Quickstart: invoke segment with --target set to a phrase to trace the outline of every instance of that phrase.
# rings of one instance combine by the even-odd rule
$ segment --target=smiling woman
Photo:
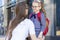
[[[12,20],[10,21],[6,35],[6,40],[27,40],[25,39],[29,36],[27,35],[30,34],[32,40],[36,39],[35,33],[34,26],[33,22],[29,19],[27,18],[28,8],[27,10],[28,7],[26,3],[26,1],[24,1],[22,2],[17,4],[15,9],[16,15],[16,17]]]

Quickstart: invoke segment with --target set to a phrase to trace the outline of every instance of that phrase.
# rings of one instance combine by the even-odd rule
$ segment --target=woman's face
[[[33,12],[38,13],[39,12],[41,8],[41,4],[40,4],[37,2],[33,2],[32,5]]]

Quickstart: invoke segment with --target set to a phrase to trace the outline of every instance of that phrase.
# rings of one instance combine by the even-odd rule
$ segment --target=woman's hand
[[[38,37],[38,39],[36,40],[43,40],[43,38],[42,37]]]

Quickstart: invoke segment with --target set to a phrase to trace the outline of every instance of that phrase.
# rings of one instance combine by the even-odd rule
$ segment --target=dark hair
[[[15,10],[17,15],[16,16],[11,22],[10,24],[12,24],[8,26],[7,36],[9,33],[10,37],[9,40],[11,39],[13,29],[22,21],[26,18],[26,14],[25,16],[26,10],[25,12],[26,6],[26,2],[22,2],[16,5],[16,9]]]

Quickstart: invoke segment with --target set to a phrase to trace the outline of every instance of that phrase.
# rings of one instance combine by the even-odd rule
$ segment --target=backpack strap
[[[47,17],[46,20],[48,24],[45,29],[43,33],[44,37],[47,33],[48,31],[49,22],[49,19]],[[41,18],[41,12],[40,12],[37,14],[38,20],[41,24],[40,24],[42,27]]]
[[[41,13],[40,11],[37,15],[38,21],[39,21],[41,26],[42,26],[41,19]]]
[[[39,12],[37,15],[38,21],[39,21],[41,26],[42,26],[41,19],[41,13],[43,12]],[[32,12],[29,16],[29,19],[33,17],[34,16]]]
[[[47,33],[49,28],[48,29],[49,24],[49,20],[50,19],[46,18],[46,24],[47,22],[46,27],[43,33],[44,37]]]

